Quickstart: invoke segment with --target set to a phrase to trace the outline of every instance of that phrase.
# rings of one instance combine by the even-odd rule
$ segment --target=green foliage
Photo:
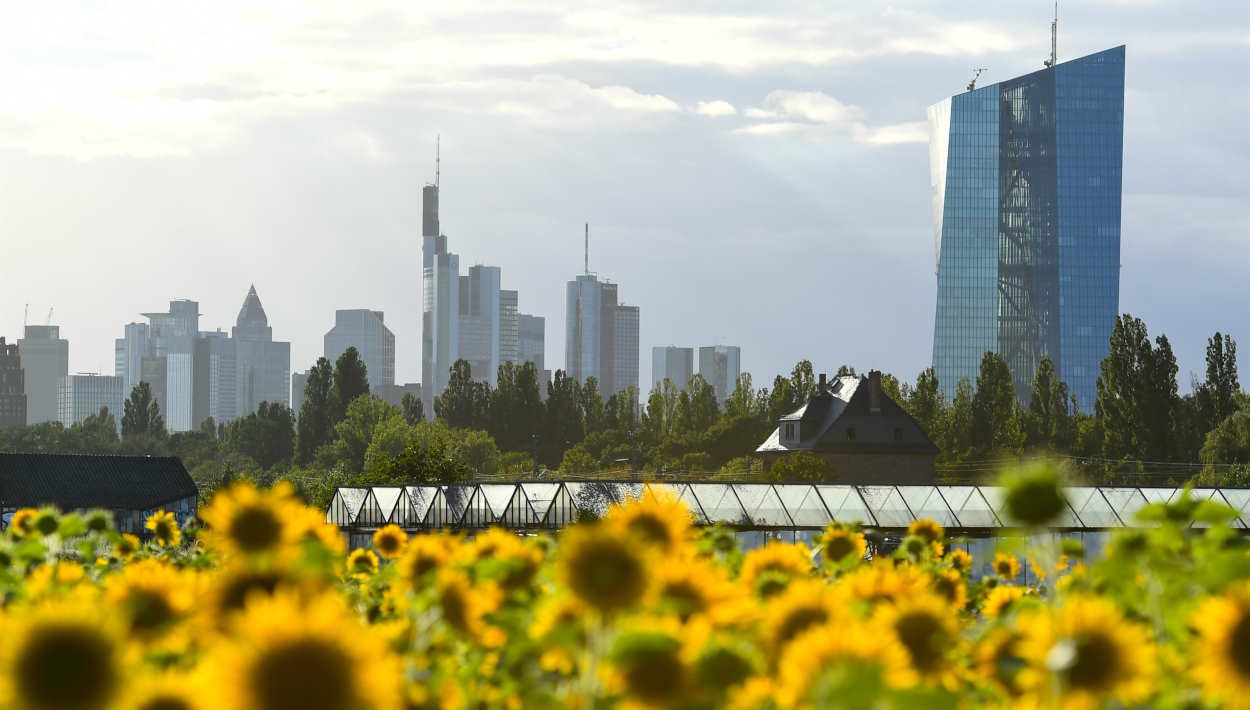
[[[150,384],[141,381],[133,389],[123,405],[123,415],[121,425],[123,438],[132,441],[144,441],[163,438],[166,434],[165,424],[160,412],[159,404],[153,397]]]
[[[369,393],[369,388],[366,365],[360,358],[358,351],[350,345],[339,357],[335,364],[332,381],[332,389],[330,398],[331,426],[335,425],[345,417],[347,408],[359,397]]]
[[[1110,342],[1109,355],[1103,360],[1097,384],[1096,412],[1102,432],[1102,455],[1114,461],[1140,460],[1163,461],[1171,457],[1173,438],[1173,418],[1178,402],[1176,377],[1177,366],[1166,336],[1159,336],[1151,347],[1145,324],[1141,320],[1127,314],[1117,317]]]
[[[405,393],[401,401],[401,409],[403,413],[405,421],[410,425],[415,425],[424,420],[423,402],[419,396],[415,396],[411,393]]]
[[[459,457],[472,473],[476,475],[493,475],[499,471],[499,453],[494,440],[486,431],[472,430],[465,433],[459,448]]]
[[[584,445],[579,443],[565,451],[559,467],[561,473],[567,475],[576,475],[594,472],[598,468],[595,460]]]
[[[825,482],[833,480],[837,477],[826,460],[806,451],[799,451],[786,454],[780,457],[766,472],[766,478],[772,482],[797,483],[806,483]]]
[[[227,450],[241,453],[251,458],[262,468],[269,468],[289,460],[293,457],[295,449],[295,420],[293,411],[284,405],[265,401],[260,403],[256,412],[232,421],[225,429],[225,446]],[[201,430],[200,435],[207,439],[209,435]]]
[[[406,443],[398,455],[391,457],[382,457],[368,474],[351,479],[362,484],[379,485],[408,485],[420,483],[454,483],[469,480],[470,470],[457,454],[457,441],[452,431],[444,424],[436,422],[423,422],[410,429]]]
[[[347,471],[354,473],[363,470],[367,451],[374,440],[375,432],[384,421],[392,420],[398,423],[404,420],[401,410],[379,398],[365,394],[356,398],[347,407],[342,420],[335,425],[335,459],[343,463]]]
[[[1250,409],[1241,409],[1225,419],[1208,433],[1201,450],[1201,460],[1208,465],[1221,464],[1250,464]]]
[[[302,403],[297,424],[297,461],[304,463],[310,462],[318,449],[330,441],[333,426],[330,405],[333,388],[333,368],[327,359],[322,357],[310,368],[305,384]]]
[[[971,443],[981,457],[987,456],[1017,453],[1022,443],[1021,418],[1010,371],[1006,361],[998,354],[987,351],[982,359],[972,400]]]
[[[473,380],[470,363],[461,359],[452,364],[446,390],[435,399],[434,405],[435,415],[454,427],[463,428],[482,428],[487,426],[487,412],[490,401],[489,384]]]
[[[1076,439],[1075,399],[1069,394],[1067,385],[1059,379],[1050,358],[1044,357],[1040,363],[1033,382],[1031,398],[1024,420],[1026,440],[1030,448],[1063,451],[1070,450]]]

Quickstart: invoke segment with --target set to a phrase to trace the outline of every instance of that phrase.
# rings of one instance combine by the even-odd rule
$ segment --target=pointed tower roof
[[[237,327],[254,326],[268,326],[267,317],[253,284],[249,290],[239,313],[236,323]]]

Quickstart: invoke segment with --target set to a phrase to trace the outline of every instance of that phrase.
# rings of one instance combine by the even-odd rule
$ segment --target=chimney
[[[826,374],[822,372],[819,376],[818,393],[824,394],[827,390],[827,379]]]
[[[872,414],[881,414],[881,371],[871,370],[868,377],[869,383],[869,407]]]

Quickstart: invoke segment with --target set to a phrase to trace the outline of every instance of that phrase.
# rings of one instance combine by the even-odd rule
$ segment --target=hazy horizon
[[[982,86],[1038,69],[1049,53],[1051,3],[905,3],[852,9],[795,4],[608,3],[592,7],[458,3],[456,10],[299,3],[277,10],[241,4],[155,5],[128,14],[96,7],[36,5],[0,10],[0,69],[11,81],[0,114],[0,223],[5,231],[0,276],[0,335],[17,341],[28,302],[31,324],[42,324],[49,307],[70,347],[70,371],[113,372],[113,343],[126,324],[181,297],[200,302],[201,330],[229,329],[254,283],[277,339],[292,342],[292,372],[311,366],[339,307],[381,310],[396,339],[396,382],[420,380],[421,186],[434,178],[434,137],[442,135],[441,224],[463,269],[480,262],[502,267],[502,288],[519,290],[519,309],[547,318],[546,367],[564,368],[564,284],[582,270],[582,224],[591,223],[590,269],[620,284],[621,301],[641,307],[640,387],[649,388],[651,346],[733,344],[759,387],[803,357],[829,373],[843,363],[886,370],[910,381],[931,361],[936,287],[925,108],[964,87],[979,66]],[[1060,7],[1059,60],[1127,44],[1120,310],[1145,319],[1152,337],[1166,333],[1179,360],[1182,391],[1202,371],[1205,339],[1219,329],[1250,347],[1250,131],[1250,6],[1240,3],[1188,4],[1122,0]]]

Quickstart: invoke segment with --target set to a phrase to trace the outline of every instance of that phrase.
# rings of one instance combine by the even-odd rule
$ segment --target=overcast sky
[[[591,222],[590,268],[620,284],[620,298],[641,308],[641,381],[648,386],[651,345],[740,344],[743,365],[761,385],[802,357],[831,372],[842,363],[885,369],[912,379],[931,359],[936,287],[925,108],[966,85],[975,67],[987,67],[982,85],[1038,69],[1049,52],[1049,2],[576,2],[383,4],[295,2],[14,3],[0,7],[0,335],[20,336],[25,303],[32,323],[43,323],[49,307],[70,345],[70,370],[113,372],[113,339],[143,311],[163,310],[173,297],[199,300],[202,330],[231,327],[249,285],[255,283],[277,338],[292,341],[292,370],[304,370],[320,353],[336,307],[381,309],[397,340],[397,381],[420,377],[420,186],[434,177],[435,136],[442,140],[442,226],[463,268],[479,262],[501,266],[503,287],[519,290],[521,311],[547,316],[547,366],[564,367],[564,283],[582,269],[582,222]],[[1067,3],[1060,7],[1059,60],[1127,44],[1121,306],[1172,340],[1186,388],[1190,370],[1201,372],[1205,338],[1218,328],[1241,340],[1243,368],[1250,377],[1250,7],[1245,1]]]

